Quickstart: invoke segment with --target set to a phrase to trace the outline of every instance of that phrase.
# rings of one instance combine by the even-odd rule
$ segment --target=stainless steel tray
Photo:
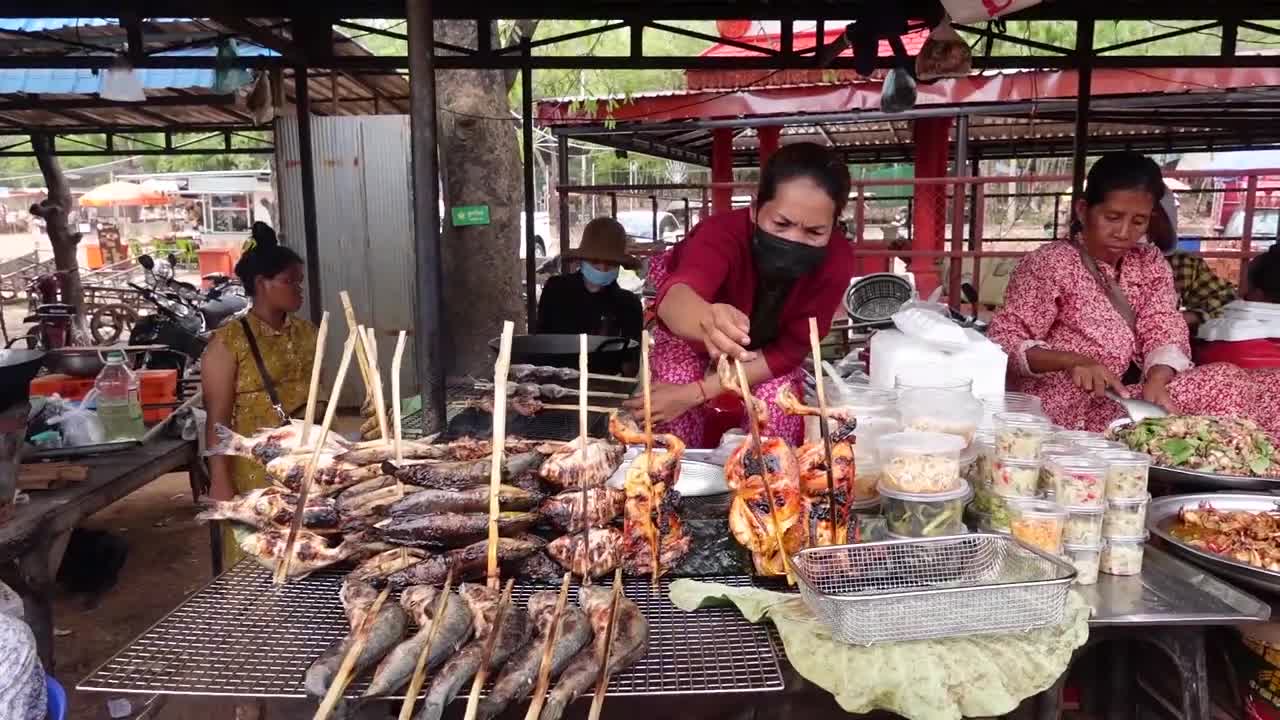
[[[1220,510],[1257,512],[1277,509],[1278,498],[1272,495],[1251,493],[1201,493],[1163,497],[1153,500],[1148,508],[1147,526],[1152,535],[1157,536],[1167,542],[1171,551],[1206,570],[1267,593],[1280,593],[1280,572],[1274,572],[1255,567],[1218,554],[1196,548],[1173,536],[1169,531],[1183,508],[1195,508],[1204,503],[1209,503]]]
[[[1280,478],[1271,478],[1247,476],[1226,475],[1179,468],[1152,465],[1149,478],[1176,485],[1234,490],[1256,490],[1280,492]]]

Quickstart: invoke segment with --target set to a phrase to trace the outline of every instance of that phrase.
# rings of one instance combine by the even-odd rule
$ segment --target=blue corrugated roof
[[[114,18],[2,18],[0,22],[0,30],[34,33],[41,32],[51,32],[67,28],[90,27],[119,26],[119,21]],[[148,22],[184,22],[188,20],[184,18],[148,18]]]
[[[97,95],[100,90],[102,74],[85,69],[0,69],[0,94]],[[215,84],[215,71],[208,69],[163,69],[146,68],[137,70],[143,89],[211,89]],[[188,48],[162,53],[167,56],[214,56],[217,48],[211,47]],[[249,57],[276,55],[273,51],[254,45],[242,43],[237,46],[238,55]]]

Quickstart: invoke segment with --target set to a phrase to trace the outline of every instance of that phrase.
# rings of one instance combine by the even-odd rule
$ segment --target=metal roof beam
[[[135,110],[171,107],[208,107],[235,106],[236,98],[232,95],[179,95],[152,97],[141,103],[104,100],[97,98],[42,99],[29,96],[17,95],[22,100],[5,100],[5,96],[0,96],[0,112],[15,111],[25,111],[91,109],[128,109]]]

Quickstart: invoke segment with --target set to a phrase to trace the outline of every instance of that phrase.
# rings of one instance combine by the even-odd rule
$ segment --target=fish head
[[[550,626],[551,619],[554,615],[559,595],[557,591],[544,590],[533,593],[529,598],[527,606],[529,616],[537,628],[546,628]]]
[[[366,612],[376,600],[378,592],[372,585],[348,576],[342,585],[339,594],[339,599],[349,619],[353,612]]]
[[[579,604],[592,618],[603,617],[607,620],[612,598],[612,591],[610,587],[597,585],[584,585],[579,588]]]
[[[439,591],[436,587],[429,585],[414,585],[403,590],[400,599],[401,606],[414,618],[429,618],[429,610],[435,604]]]
[[[501,595],[500,591],[478,583],[463,583],[459,588],[459,594],[472,614],[475,625],[475,634],[477,638],[482,638],[488,635],[494,624]]]

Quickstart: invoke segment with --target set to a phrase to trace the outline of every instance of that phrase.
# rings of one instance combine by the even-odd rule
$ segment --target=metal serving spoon
[[[1130,419],[1135,423],[1151,418],[1161,418],[1169,416],[1167,411],[1158,405],[1141,399],[1133,398],[1125,398],[1108,388],[1105,395],[1123,407]]]

